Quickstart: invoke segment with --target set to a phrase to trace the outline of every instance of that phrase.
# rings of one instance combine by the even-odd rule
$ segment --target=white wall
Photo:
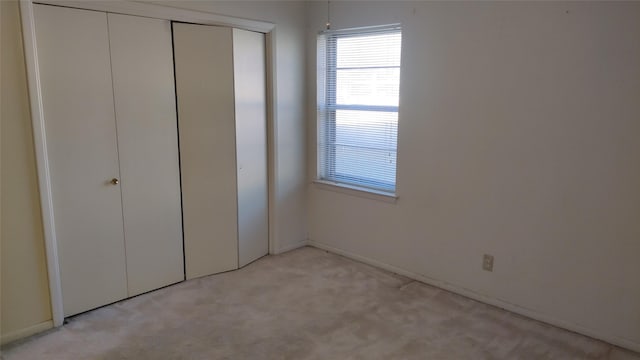
[[[248,19],[270,22],[276,24],[275,32],[276,42],[276,56],[277,116],[275,120],[276,134],[275,150],[276,154],[275,172],[276,192],[274,202],[275,229],[274,229],[276,252],[282,251],[303,245],[307,238],[306,139],[305,93],[305,4],[301,2],[275,1],[205,1],[173,0],[171,1],[152,1],[158,4]]]
[[[396,269],[496,304],[640,351],[640,40],[640,3],[588,2],[332,2],[331,20],[334,29],[394,23],[403,23],[403,41],[397,182],[399,199],[395,205],[309,186],[310,239],[315,244]],[[309,178],[315,177],[315,35],[326,22],[326,2],[312,2],[308,8],[308,64]],[[480,270],[483,253],[495,255],[495,267],[492,273]]]

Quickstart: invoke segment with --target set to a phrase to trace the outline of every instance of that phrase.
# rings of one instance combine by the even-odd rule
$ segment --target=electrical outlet
[[[493,270],[494,261],[494,257],[493,256],[488,254],[484,254],[483,259],[482,267],[483,269],[484,270],[492,272]]]

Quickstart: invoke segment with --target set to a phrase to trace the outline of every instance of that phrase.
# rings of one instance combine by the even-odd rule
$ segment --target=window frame
[[[399,104],[394,106],[354,104],[337,104],[337,76],[338,70],[337,63],[338,59],[337,48],[338,39],[342,38],[366,36],[380,34],[403,33],[400,24],[393,24],[380,26],[348,29],[335,31],[331,30],[321,31],[318,38],[318,100],[317,104],[318,110],[318,144],[324,142],[325,146],[318,146],[316,160],[318,161],[316,183],[335,185],[346,189],[372,193],[378,196],[388,196],[395,199],[397,190],[397,144],[395,151],[396,155],[394,172],[395,178],[394,183],[385,183],[366,177],[353,177],[336,174],[336,135],[337,131],[336,112],[340,110],[349,110],[379,112],[395,112],[399,122]],[[396,145],[397,143],[397,130],[399,123],[396,126]],[[320,51],[322,45],[324,51]],[[401,65],[397,67],[401,69]]]

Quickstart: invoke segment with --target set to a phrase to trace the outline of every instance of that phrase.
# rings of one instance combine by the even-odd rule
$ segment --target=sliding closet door
[[[265,41],[264,34],[243,30],[233,29],[233,46],[234,68],[236,135],[238,198],[238,230],[239,266],[243,266],[268,253],[268,210],[267,165],[265,50]]]
[[[34,9],[37,46],[48,154],[52,185],[55,231],[58,244],[64,311],[66,317],[127,297],[127,287],[122,212],[120,192],[118,158],[107,22],[106,13],[35,4]]]
[[[238,263],[235,140],[232,47],[232,32],[230,28],[179,23],[173,23],[174,49],[180,142],[186,272],[187,279],[239,268]]]
[[[108,14],[111,54],[120,164],[129,297],[184,280],[179,161],[171,31],[170,21],[115,14]]]

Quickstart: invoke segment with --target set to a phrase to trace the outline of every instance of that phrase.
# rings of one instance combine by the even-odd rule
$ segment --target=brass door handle
[[[117,178],[113,178],[111,181],[112,184],[115,185],[119,184],[119,180]]]

